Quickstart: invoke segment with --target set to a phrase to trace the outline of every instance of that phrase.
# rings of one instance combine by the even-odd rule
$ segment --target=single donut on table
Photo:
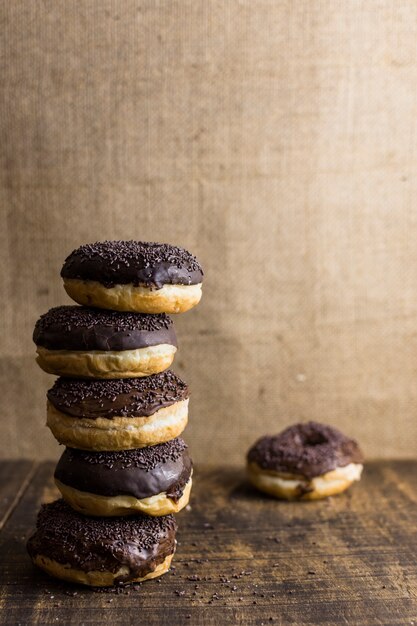
[[[188,387],[171,369],[161,373],[142,378],[111,380],[58,378],[47,394],[47,425],[60,443],[70,447],[98,451],[124,450],[163,443],[179,436],[187,426],[189,394]]]
[[[140,512],[153,516],[161,516],[179,511],[188,504],[192,482],[192,462],[189,456],[187,446],[182,439],[178,438],[165,443],[139,449],[107,452],[89,452],[70,448],[66,448],[57,465],[54,476],[57,486],[65,500],[75,509],[83,514],[101,516],[117,516],[134,514]]]
[[[37,346],[37,363],[45,371],[54,375],[87,378],[129,378],[146,376],[163,371],[171,365],[177,348],[176,337],[172,321],[166,314],[150,315],[135,313],[126,313],[76,306],[53,307],[36,322],[33,339]]]
[[[36,533],[28,540],[27,548],[33,563],[52,576],[68,581],[81,584],[100,587],[123,583],[139,582],[162,575],[168,571],[175,549],[175,538],[177,525],[173,516],[155,518],[139,515],[128,518],[108,518],[86,517],[73,510],[67,503],[61,499],[49,504],[43,505],[38,515]]]
[[[148,313],[178,313],[188,311],[201,300],[203,272],[198,260],[185,249],[164,243],[129,241],[105,241],[80,246],[67,257],[61,271],[65,289],[70,297],[80,304],[114,310]]]
[[[276,497],[291,500],[313,500],[323,498],[343,492],[355,481],[360,479],[363,467],[363,456],[357,443],[334,428],[314,422],[294,424],[276,436],[265,436],[258,440],[250,449],[247,456],[247,469],[250,482],[260,490]]]

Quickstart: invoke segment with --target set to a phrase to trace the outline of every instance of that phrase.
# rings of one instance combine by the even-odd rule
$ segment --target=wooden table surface
[[[160,579],[132,587],[104,592],[55,581],[33,567],[26,553],[25,542],[32,530],[41,502],[53,499],[56,494],[52,480],[53,464],[23,461],[0,463],[0,513],[1,623],[26,626],[33,624],[191,624],[195,625],[258,624],[353,624],[417,624],[417,462],[405,461],[367,463],[362,481],[346,494],[319,502],[286,504],[258,494],[246,484],[242,469],[196,468],[191,510],[179,514],[178,547],[173,570]]]

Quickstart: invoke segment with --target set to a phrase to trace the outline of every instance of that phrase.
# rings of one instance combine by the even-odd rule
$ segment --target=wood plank
[[[410,624],[417,618],[417,495],[416,488],[417,462],[368,462],[362,482],[345,495],[320,502],[304,503],[279,502],[257,493],[245,483],[243,471],[239,469],[197,469],[191,511],[181,513],[175,569],[158,581],[151,581],[135,589],[129,588],[105,594],[55,581],[33,568],[26,554],[24,542],[31,531],[40,502],[54,496],[51,464],[41,464],[0,536],[0,562],[3,569],[0,606],[7,624],[101,624],[108,621],[117,624],[245,624],[334,624],[348,623],[357,625]]]
[[[0,530],[16,506],[24,492],[35,470],[36,464],[32,461],[27,460],[18,462],[11,460],[7,460],[0,463]]]

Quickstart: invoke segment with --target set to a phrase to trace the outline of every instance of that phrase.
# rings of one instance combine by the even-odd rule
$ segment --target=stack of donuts
[[[178,346],[173,324],[168,314],[184,312],[195,306],[201,299],[203,272],[198,260],[184,249],[166,244],[131,241],[106,241],[82,246],[68,255],[61,272],[65,290],[78,305],[55,307],[40,317],[36,324],[33,337],[37,347],[37,362],[44,371],[59,377],[47,394],[47,424],[58,441],[66,447],[56,467],[54,477],[63,498],[41,507],[35,534],[28,540],[28,551],[34,563],[51,575],[62,579],[94,586],[101,586],[140,581],[161,575],[168,570],[175,550],[176,521],[173,515],[188,504],[192,482],[192,464],[186,443],[180,436],[187,425],[189,394],[187,385],[170,368]]]

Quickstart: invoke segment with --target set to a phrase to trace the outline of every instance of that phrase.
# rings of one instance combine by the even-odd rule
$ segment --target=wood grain
[[[27,486],[30,481],[35,469],[35,463],[31,461],[22,461],[18,463],[14,461],[1,461],[0,492],[0,531],[3,526],[22,496]]]
[[[40,464],[0,535],[0,555],[2,588],[0,598],[2,624],[130,624],[256,625],[265,624],[353,624],[357,625],[412,624],[417,616],[417,497],[416,484],[417,462],[369,462],[361,482],[345,495],[316,503],[283,503],[260,495],[247,485],[240,469],[197,469],[191,510],[179,515],[180,528],[174,569],[158,581],[148,582],[137,588],[122,588],[119,592],[101,593],[53,580],[32,567],[25,550],[25,541],[32,530],[40,502],[54,497],[51,463]],[[1,470],[2,494],[8,489]]]

